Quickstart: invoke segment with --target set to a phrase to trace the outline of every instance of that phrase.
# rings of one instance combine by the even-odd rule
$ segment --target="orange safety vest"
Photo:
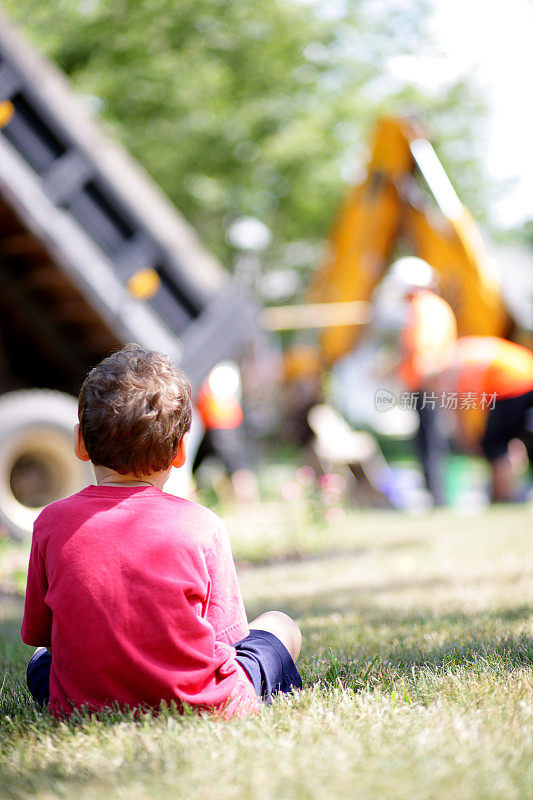
[[[454,313],[449,304],[434,292],[426,289],[417,289],[409,299],[407,323],[400,338],[400,344],[403,355],[403,359],[399,367],[399,376],[410,391],[418,391],[423,384],[425,377],[430,373],[444,369],[452,358],[457,337],[457,325]]]
[[[461,338],[457,342],[452,368],[457,371],[457,392],[462,393],[471,392],[479,394],[496,395],[500,399],[516,397],[533,390],[533,353],[528,348],[513,342],[496,337],[482,337],[470,336]]]
[[[196,403],[198,411],[204,425],[207,430],[225,430],[237,428],[242,424],[244,417],[242,409],[237,396],[233,394],[229,395],[217,395],[210,387],[207,381],[202,386]]]

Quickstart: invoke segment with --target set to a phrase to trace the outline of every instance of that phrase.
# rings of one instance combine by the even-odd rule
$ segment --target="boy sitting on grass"
[[[75,454],[83,461],[92,461],[97,483],[46,507],[35,522],[21,635],[25,643],[39,647],[28,664],[27,679],[32,698],[60,718],[77,709],[157,709],[162,701],[230,717],[256,711],[260,700],[302,685],[295,665],[302,639],[296,623],[282,612],[266,612],[248,625],[227,535],[222,520],[204,507],[162,492],[171,468],[184,465],[186,436],[192,419],[191,392],[187,379],[166,357],[131,344],[102,361],[88,374],[79,395],[79,423],[75,429]]]

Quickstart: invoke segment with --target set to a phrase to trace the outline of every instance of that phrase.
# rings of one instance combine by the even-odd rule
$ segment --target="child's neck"
[[[101,466],[93,466],[97,484],[101,486],[135,487],[144,486],[153,486],[162,490],[169,474],[169,470],[138,476],[134,474],[130,473],[123,475],[109,468]]]

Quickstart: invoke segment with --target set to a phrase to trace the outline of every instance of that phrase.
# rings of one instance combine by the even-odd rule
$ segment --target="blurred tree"
[[[527,220],[516,230],[509,234],[508,238],[512,241],[520,242],[528,245],[533,248],[533,218]]]
[[[291,266],[295,278],[312,268],[353,168],[364,154],[367,134],[378,114],[417,108],[431,120],[444,161],[460,194],[476,213],[482,208],[483,182],[476,153],[482,109],[476,93],[464,82],[427,94],[397,78],[391,67],[396,56],[423,52],[429,45],[424,27],[427,14],[426,0],[271,0],[265,3],[252,0],[87,0],[4,0],[4,9],[70,77],[78,90],[89,97],[117,136],[141,162],[199,232],[204,241],[230,268],[239,262],[253,271]],[[252,217],[263,223],[271,233],[270,242],[259,255],[240,255],[227,231],[241,217]],[[287,293],[297,292],[296,284],[286,287]]]

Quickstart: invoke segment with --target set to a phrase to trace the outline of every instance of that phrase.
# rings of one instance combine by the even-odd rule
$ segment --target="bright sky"
[[[533,77],[533,3],[529,0],[502,0],[495,2],[488,0],[432,0],[435,8],[432,28],[446,56],[447,71],[459,74],[475,71],[481,84],[487,88],[487,95],[491,110],[486,161],[489,174],[497,178],[518,178],[518,183],[493,210],[494,219],[504,225],[511,225],[533,216],[533,95],[530,82]],[[445,65],[440,57],[440,69]]]

